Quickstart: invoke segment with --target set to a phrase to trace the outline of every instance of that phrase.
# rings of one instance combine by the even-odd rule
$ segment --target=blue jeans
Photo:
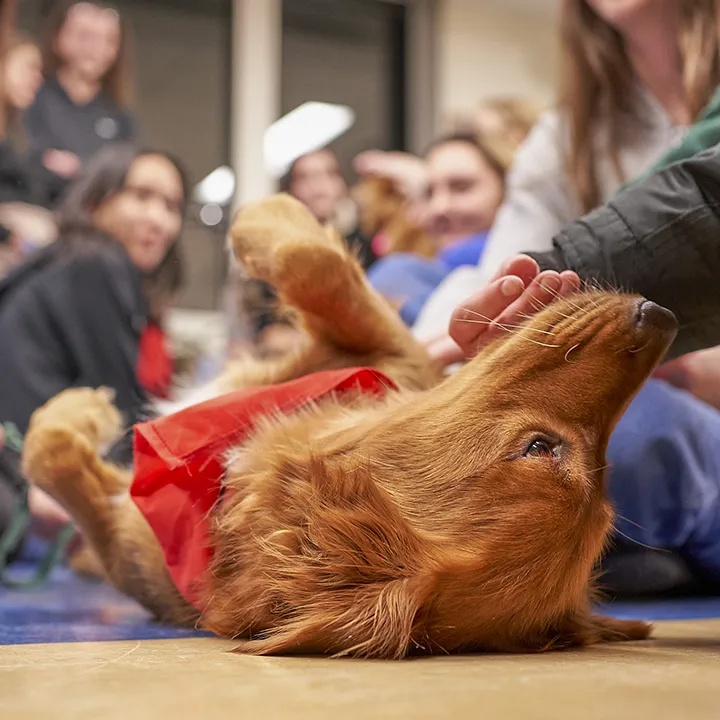
[[[720,412],[660,380],[650,379],[631,404],[612,435],[608,449],[609,471],[609,493],[618,513],[617,527],[623,535],[647,545],[677,551],[700,576],[713,582],[720,581]]]

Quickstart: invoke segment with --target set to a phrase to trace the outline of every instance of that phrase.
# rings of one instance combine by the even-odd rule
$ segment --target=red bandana
[[[136,425],[134,433],[134,479],[130,494],[151,527],[162,547],[169,572],[177,588],[188,601],[202,609],[197,585],[212,556],[209,538],[211,513],[220,496],[225,467],[224,453],[247,438],[257,420],[273,413],[290,414],[305,405],[334,393],[338,395],[353,390],[382,395],[388,389],[396,389],[394,383],[378,371],[367,368],[350,368],[344,370],[321,372],[279,385],[241,390],[152,421]]]

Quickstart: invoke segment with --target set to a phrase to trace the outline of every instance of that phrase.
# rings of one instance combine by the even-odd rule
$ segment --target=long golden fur
[[[279,382],[317,370],[350,365],[371,365],[391,376],[402,389],[384,400],[355,398],[343,403],[328,401],[294,415],[266,420],[233,456],[224,478],[229,489],[212,518],[214,561],[204,580],[205,611],[200,619],[173,586],[156,539],[135,505],[126,496],[130,474],[100,460],[99,440],[118,430],[119,420],[104,391],[68,390],[36,413],[27,435],[23,462],[26,475],[67,507],[101,560],[110,581],[166,621],[199,625],[236,640],[240,651],[252,653],[325,653],[377,658],[402,658],[412,654],[487,650],[525,652],[648,637],[650,627],[641,622],[614,620],[592,615],[592,575],[614,517],[604,493],[605,450],[614,423],[665,352],[674,335],[673,316],[632,296],[594,291],[557,302],[485,350],[452,377],[444,379],[389,306],[369,287],[355,259],[297,203],[284,195],[242,209],[231,231],[235,253],[250,274],[275,284],[283,301],[298,309],[312,342],[289,359],[237,366],[228,371],[227,388]]]

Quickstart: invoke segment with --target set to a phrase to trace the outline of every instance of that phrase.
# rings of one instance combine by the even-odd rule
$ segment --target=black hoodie
[[[116,403],[130,424],[136,422],[147,399],[136,375],[140,337],[146,323],[146,310],[140,274],[120,245],[99,235],[94,238],[73,238],[72,244],[65,238],[34,255],[0,282],[0,422],[13,422],[23,434],[34,410],[62,390],[75,386],[110,386],[116,390]]]

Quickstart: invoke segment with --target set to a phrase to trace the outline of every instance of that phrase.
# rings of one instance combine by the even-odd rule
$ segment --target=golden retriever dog
[[[458,372],[444,379],[393,311],[369,286],[358,263],[331,234],[323,231],[304,207],[283,195],[243,208],[230,231],[235,254],[251,275],[275,284],[283,301],[298,310],[310,340],[297,354],[271,362],[240,364],[227,371],[226,388],[275,384],[328,368],[368,366],[387,374],[401,389],[379,396],[331,398],[295,413],[264,419],[225,462],[224,493],[210,513],[212,560],[202,581],[202,613],[188,603],[173,583],[157,538],[127,493],[131,473],[102,461],[101,450],[122,432],[120,417],[105,390],[70,389],[35,413],[26,438],[23,463],[26,476],[68,509],[101,561],[109,580],[164,621],[203,627],[237,641],[239,651],[257,654],[321,653],[396,660],[410,655],[478,651],[531,652],[648,637],[651,628],[643,622],[612,619],[593,615],[593,572],[614,519],[604,488],[607,443],[616,421],[666,352],[677,330],[672,313],[634,295],[591,291],[556,301],[488,346]]]

